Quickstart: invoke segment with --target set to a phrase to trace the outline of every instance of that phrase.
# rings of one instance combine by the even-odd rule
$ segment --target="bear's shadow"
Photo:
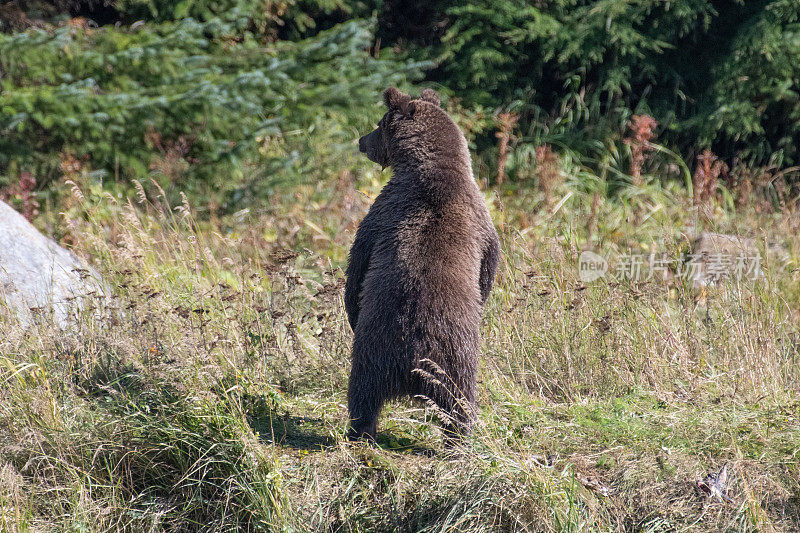
[[[321,451],[335,445],[335,439],[328,435],[324,434],[318,429],[324,427],[323,420],[318,418],[293,416],[287,413],[281,414],[271,409],[264,415],[257,417],[248,417],[248,422],[251,427],[259,436],[259,440],[266,443],[302,450],[310,450]]]
[[[275,410],[271,410],[258,417],[248,416],[248,422],[252,430],[258,434],[261,442],[300,450],[313,451],[324,451],[335,446],[337,441],[334,437],[325,434],[320,430],[326,426],[321,418],[294,416],[287,413],[282,414]],[[385,450],[425,456],[430,457],[437,454],[436,450],[419,444],[408,438],[398,438],[391,433],[379,432],[373,445]]]

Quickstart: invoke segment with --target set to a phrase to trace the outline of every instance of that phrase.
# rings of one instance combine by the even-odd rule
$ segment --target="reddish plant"
[[[538,184],[540,189],[544,194],[545,203],[548,205],[552,202],[552,193],[562,181],[562,176],[559,170],[558,159],[558,155],[553,151],[549,145],[541,145],[536,147],[534,153],[538,179]]]
[[[16,1],[6,2],[0,3],[0,20],[2,20],[4,25],[11,29],[13,31],[18,31],[26,29],[35,25],[34,21],[28,18],[25,12]]]
[[[171,184],[175,184],[186,171],[190,165],[198,161],[190,155],[196,139],[196,135],[181,135],[174,139],[167,139],[151,128],[145,135],[146,142],[157,149],[159,153],[152,157],[149,168],[166,176]]]
[[[727,175],[727,186],[735,198],[735,203],[737,208],[741,208],[750,204],[751,196],[753,189],[753,185],[757,178],[755,170],[748,167],[740,161],[736,160],[733,166]]]
[[[590,208],[589,220],[587,226],[590,237],[596,234],[598,229],[597,224],[598,213],[600,205],[600,201],[601,197],[599,193],[595,192],[592,197],[592,202]]]
[[[633,115],[631,119],[628,123],[628,127],[631,131],[633,135],[623,139],[623,143],[629,145],[631,150],[631,156],[629,170],[630,175],[633,177],[635,186],[641,185],[641,174],[644,163],[646,159],[646,153],[654,148],[650,142],[655,136],[654,131],[658,124],[654,118],[648,115]]]
[[[511,138],[511,132],[517,123],[519,116],[513,113],[502,113],[497,116],[499,131],[494,135],[499,139],[498,156],[497,184],[502,184],[506,176],[505,172],[509,150],[509,142]]]
[[[74,179],[83,169],[84,165],[82,161],[71,154],[67,153],[60,153],[60,159],[59,168],[66,179]],[[86,157],[83,158],[85,161]]]
[[[66,20],[64,24],[72,28],[77,29],[86,30],[90,34],[92,28],[96,28],[97,24],[93,21],[84,17],[79,16]]]
[[[704,205],[714,196],[716,189],[719,176],[726,177],[729,169],[727,165],[722,161],[709,149],[705,149],[702,153],[697,156],[697,165],[692,177],[693,195],[693,201],[694,205]]]
[[[21,172],[17,183],[9,185],[0,189],[0,200],[9,203],[17,204],[19,212],[29,221],[32,221],[35,216],[39,214],[39,208],[40,204],[36,198],[36,180],[30,172]]]

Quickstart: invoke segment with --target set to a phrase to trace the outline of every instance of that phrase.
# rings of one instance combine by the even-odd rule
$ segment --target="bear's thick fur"
[[[451,437],[468,433],[474,418],[481,312],[493,284],[499,255],[499,239],[473,176],[467,143],[460,129],[440,106],[438,94],[427,88],[416,101],[392,87],[383,92],[388,110],[374,131],[360,139],[359,148],[374,162],[393,168],[394,173],[360,224],[350,255],[344,303],[354,335],[348,398],[351,425],[349,437],[374,439],[380,410],[386,400],[403,395],[421,395],[433,401],[445,414],[445,435]]]

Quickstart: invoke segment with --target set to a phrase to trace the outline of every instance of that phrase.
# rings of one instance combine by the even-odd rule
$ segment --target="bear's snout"
[[[370,157],[375,145],[379,134],[379,130],[377,129],[363,136],[359,140],[359,151],[366,154]]]
[[[359,141],[359,150],[367,156],[367,158],[385,168],[387,165],[386,155],[382,140],[382,132],[379,128],[360,138]]]

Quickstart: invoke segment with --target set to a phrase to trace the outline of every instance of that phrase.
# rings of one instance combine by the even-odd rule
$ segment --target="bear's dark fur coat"
[[[346,274],[345,306],[354,336],[348,398],[352,438],[375,438],[379,411],[386,400],[403,395],[421,395],[433,401],[446,415],[445,430],[448,437],[468,433],[474,418],[481,312],[493,284],[499,253],[499,241],[482,196],[473,177],[467,143],[460,129],[440,106],[437,93],[427,88],[416,101],[392,87],[383,94],[388,110],[375,131],[361,138],[358,146],[373,162],[392,167],[394,172],[358,228]]]

